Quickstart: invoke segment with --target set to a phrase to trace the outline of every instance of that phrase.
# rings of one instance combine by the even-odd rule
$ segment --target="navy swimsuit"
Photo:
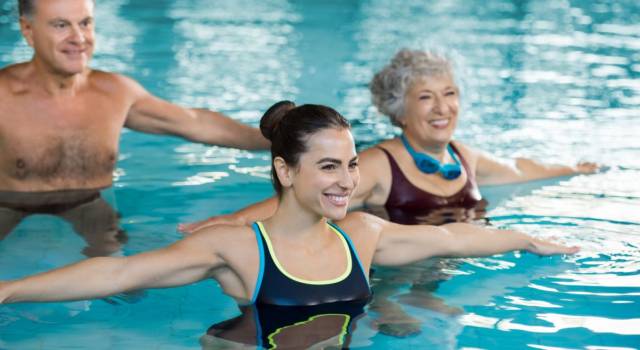
[[[342,275],[330,281],[305,281],[290,275],[283,269],[277,260],[269,238],[261,223],[257,222],[253,224],[260,254],[260,265],[258,278],[251,304],[240,306],[242,314],[236,318],[215,324],[209,328],[207,334],[222,339],[247,344],[253,344],[263,347],[274,348],[281,342],[291,345],[290,341],[304,341],[297,344],[294,348],[306,348],[318,342],[337,337],[343,346],[348,346],[350,332],[355,320],[364,313],[364,308],[371,296],[370,288],[361,264],[350,239],[337,225],[329,223],[331,230],[342,240],[347,256],[347,267]]]
[[[342,276],[330,281],[305,281],[290,275],[281,268],[271,247],[271,243],[261,223],[257,222],[253,224],[257,239],[261,257],[260,271],[253,298],[252,303],[291,306],[313,305],[343,301],[367,299],[370,295],[370,289],[363,268],[348,236],[337,226],[331,223],[329,225],[332,230],[343,242],[347,256],[347,267]]]

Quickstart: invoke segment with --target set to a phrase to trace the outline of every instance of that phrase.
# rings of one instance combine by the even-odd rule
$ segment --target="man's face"
[[[35,59],[41,63],[54,74],[67,75],[72,75],[80,73],[87,67],[93,53],[94,45],[94,23],[93,18],[94,4],[92,0],[36,0],[33,18],[21,17],[20,22],[22,32],[29,45],[33,47],[35,52]]]

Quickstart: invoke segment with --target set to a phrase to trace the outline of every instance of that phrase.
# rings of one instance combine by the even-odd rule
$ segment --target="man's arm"
[[[263,149],[268,149],[270,144],[268,140],[264,138],[259,129],[238,122],[222,114],[204,109],[189,109],[171,103],[154,96],[144,89],[141,85],[129,78],[123,77],[122,78],[133,98],[133,102],[127,116],[125,126],[131,129],[147,133],[160,134],[168,134],[182,137],[190,141],[250,150]]]

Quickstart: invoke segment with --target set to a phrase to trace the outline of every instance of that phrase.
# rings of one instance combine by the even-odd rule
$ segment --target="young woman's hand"
[[[546,240],[537,239],[532,237],[526,251],[542,256],[547,256],[559,254],[574,254],[578,252],[580,248],[576,246],[568,246],[550,241]]]
[[[7,293],[6,291],[8,283],[9,282],[4,282],[0,281],[0,304],[3,304],[7,297]]]

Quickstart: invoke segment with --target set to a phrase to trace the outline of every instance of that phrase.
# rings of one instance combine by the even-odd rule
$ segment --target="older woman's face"
[[[401,120],[404,132],[425,146],[443,144],[450,142],[456,127],[459,107],[459,91],[452,78],[448,75],[444,74],[417,80],[409,89],[405,96],[404,116]]]

